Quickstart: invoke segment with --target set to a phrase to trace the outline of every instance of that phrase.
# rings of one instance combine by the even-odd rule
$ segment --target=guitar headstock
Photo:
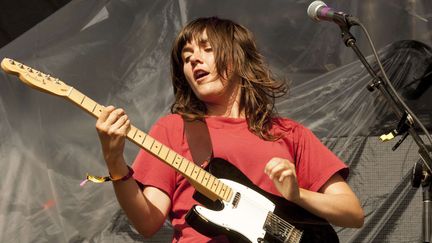
[[[36,89],[41,91],[59,96],[67,96],[72,88],[71,86],[65,84],[65,83],[58,79],[27,66],[12,59],[4,58],[1,63],[2,69],[7,73],[12,74],[18,77],[22,81],[29,86]]]

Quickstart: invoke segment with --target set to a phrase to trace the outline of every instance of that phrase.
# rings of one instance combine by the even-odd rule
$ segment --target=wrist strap
[[[134,171],[129,165],[127,166],[128,170],[128,174],[122,177],[117,179],[114,179],[110,176],[112,175],[102,177],[102,176],[89,175],[87,172],[86,177],[86,179],[81,182],[80,185],[80,186],[84,186],[88,181],[90,181],[94,183],[101,183],[111,181],[115,182],[116,181],[125,181],[131,178],[134,173]]]

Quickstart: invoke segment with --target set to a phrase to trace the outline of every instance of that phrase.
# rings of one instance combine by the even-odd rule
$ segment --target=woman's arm
[[[285,159],[277,158],[272,158],[267,164],[265,168],[265,172],[273,181],[279,192],[288,200],[293,202],[314,214],[329,221],[332,224],[343,227],[352,227],[359,228],[363,226],[364,220],[364,214],[357,197],[348,185],[338,173],[334,174],[322,187],[319,192],[315,192],[304,189],[298,187],[297,178],[294,164]]]
[[[132,177],[125,181],[117,181],[113,182],[115,193],[118,201],[127,216],[139,233],[146,237],[150,237],[157,232],[164,222],[168,213],[171,203],[170,198],[165,193],[158,189],[153,187],[145,187],[143,191]],[[123,156],[125,140],[127,133],[130,128],[130,122],[127,116],[122,109],[116,109],[112,106],[108,106],[102,112],[96,123],[96,128],[98,133],[107,167],[110,174],[113,179],[121,178],[129,173],[129,170]]]

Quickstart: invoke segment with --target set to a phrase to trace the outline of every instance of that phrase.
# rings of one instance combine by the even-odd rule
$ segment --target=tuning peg
[[[15,64],[14,60],[13,59],[9,59],[9,63],[13,65]]]

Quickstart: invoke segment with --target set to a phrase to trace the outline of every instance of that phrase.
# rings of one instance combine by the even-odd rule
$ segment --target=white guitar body
[[[223,202],[224,206],[221,211],[210,210],[202,206],[195,206],[196,213],[205,220],[208,220],[215,224],[228,230],[237,232],[252,242],[257,242],[261,239],[264,239],[266,232],[264,229],[264,224],[269,213],[274,211],[275,205],[269,200],[260,194],[249,188],[231,180],[223,179],[219,179],[232,188],[233,188],[235,195],[242,195],[239,197],[234,196],[229,202]]]

